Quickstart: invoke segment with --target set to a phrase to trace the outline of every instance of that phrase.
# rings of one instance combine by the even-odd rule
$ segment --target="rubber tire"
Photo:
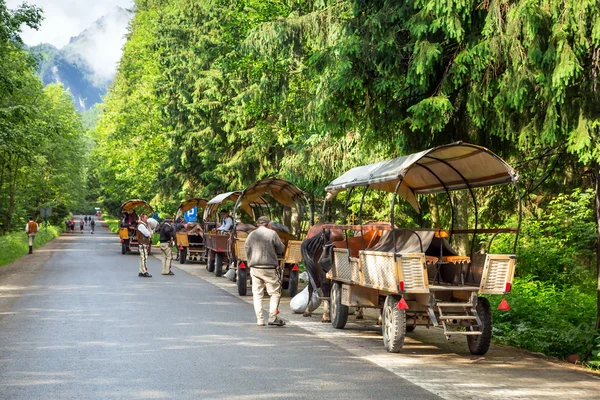
[[[180,259],[179,257],[180,264],[185,264],[187,255],[187,248],[185,247],[181,250],[180,251]]]
[[[207,265],[207,270],[212,273],[215,269],[215,259],[216,257],[211,259],[209,253],[209,259]],[[212,253],[212,250],[211,251]]]
[[[342,291],[342,285],[338,282],[334,282],[332,286],[331,293],[331,302],[330,306],[331,322],[335,329],[343,329],[347,323],[349,311],[349,307],[344,305],[341,303]]]
[[[385,301],[382,316],[382,326],[383,342],[387,351],[391,353],[398,353],[403,348],[406,332],[406,311],[403,309],[397,309],[396,306],[400,299],[394,296],[388,295]]]
[[[219,277],[222,276],[223,264],[223,253],[219,252],[217,252],[215,256],[215,261],[214,270],[215,276]]]
[[[483,326],[482,331],[482,335],[478,336],[467,336],[467,341],[470,352],[474,355],[482,355],[486,354],[490,347],[492,336],[492,326],[493,324],[490,304],[487,298],[479,297],[478,296],[476,310],[479,316]],[[479,330],[478,328],[470,330]]]
[[[121,248],[122,253],[120,254],[126,254],[127,252],[127,245],[126,243],[122,243],[122,250]]]
[[[246,296],[247,294],[247,277],[248,273],[247,268],[239,268],[238,266],[237,273],[237,278],[238,294],[241,296]]]
[[[288,287],[288,291],[289,297],[293,298],[297,293],[298,291],[299,271],[297,269],[296,271],[290,270],[289,282]]]

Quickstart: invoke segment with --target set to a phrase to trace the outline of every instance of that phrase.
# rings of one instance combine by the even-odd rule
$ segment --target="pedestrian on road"
[[[91,230],[91,234],[94,234],[95,225],[95,221],[93,217],[90,217],[91,221],[90,222]]]
[[[28,236],[29,252],[28,254],[32,254],[33,244],[36,234],[38,231],[38,224],[34,221],[32,217],[30,217],[25,229],[27,236]]]
[[[82,219],[80,219],[80,224],[79,222],[80,228],[80,233],[83,234],[84,228],[84,220]]]
[[[84,219],[84,220],[86,226],[88,222],[88,218],[87,215],[83,217],[85,218]]]
[[[162,275],[175,275],[171,270],[171,261],[173,257],[172,247],[174,243],[175,239],[175,230],[172,224],[172,219],[168,218],[159,226],[160,242],[160,249],[163,254],[162,267]]]
[[[75,227],[75,223],[74,219],[71,219],[70,222],[70,230],[73,234],[74,232]]]
[[[148,215],[143,213],[140,218],[137,227],[137,237],[139,246],[140,260],[140,267],[138,277],[152,277],[152,275],[148,273],[147,265],[148,249],[151,242],[151,235],[149,227],[147,223]]]
[[[65,231],[67,234],[70,230],[70,220],[68,219],[65,220],[65,224],[66,228]]]
[[[277,316],[280,296],[281,286],[277,270],[279,263],[277,258],[279,254],[283,253],[285,246],[275,231],[270,228],[270,222],[269,218],[265,216],[260,216],[257,221],[258,228],[250,233],[246,241],[246,248],[248,263],[252,280],[253,303],[257,319],[257,325],[261,326],[265,326],[262,303],[265,287],[270,297],[269,319],[267,324],[278,326],[284,326],[286,323]]]

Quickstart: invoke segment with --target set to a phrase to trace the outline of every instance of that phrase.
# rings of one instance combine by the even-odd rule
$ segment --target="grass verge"
[[[28,238],[24,231],[22,232],[13,232],[0,237],[0,266],[8,264],[28,253]],[[44,245],[44,244],[57,237],[63,232],[63,228],[59,226],[50,226],[47,228],[41,228],[37,234],[34,241],[34,250]]]

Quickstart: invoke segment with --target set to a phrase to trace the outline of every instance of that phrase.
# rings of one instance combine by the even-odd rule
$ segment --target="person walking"
[[[172,219],[168,218],[159,226],[160,244],[160,249],[163,254],[162,267],[162,275],[175,275],[171,270],[171,261],[173,257],[172,247],[175,240],[175,229],[172,223]]]
[[[29,250],[28,254],[32,254],[33,244],[36,234],[38,231],[38,224],[34,221],[32,217],[30,217],[28,222],[26,225],[25,230],[28,237]]]
[[[91,234],[94,234],[95,226],[95,221],[93,217],[90,217],[91,221],[90,219]]]
[[[83,234],[84,228],[84,220],[82,219],[80,219],[80,224],[79,222],[80,228],[80,233]]]
[[[140,259],[139,277],[152,277],[152,275],[148,273],[147,264],[148,252],[148,248],[151,242],[151,235],[150,230],[147,224],[147,220],[148,218],[147,214],[142,214],[139,220],[137,227],[137,235],[138,243],[139,247]]]
[[[270,228],[270,222],[269,218],[265,216],[260,216],[257,221],[258,228],[250,233],[246,241],[246,250],[248,262],[252,279],[253,302],[257,320],[257,325],[261,326],[265,326],[262,303],[265,287],[270,297],[269,318],[267,325],[284,326],[286,322],[277,317],[281,286],[277,270],[279,263],[277,259],[278,255],[284,252],[285,246],[275,231]]]

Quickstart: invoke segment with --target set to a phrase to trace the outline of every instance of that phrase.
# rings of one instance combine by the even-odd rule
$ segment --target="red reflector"
[[[179,250],[183,250],[183,246],[181,246],[180,245]]]
[[[404,298],[401,298],[401,299],[398,303],[396,307],[398,309],[405,309],[403,310],[409,309],[409,308]]]
[[[121,241],[122,244],[124,241],[124,239],[119,240]]]
[[[504,311],[508,311],[510,310],[510,306],[508,304],[506,299],[504,297],[503,299],[499,305],[498,308],[498,310]]]
[[[298,271],[299,269],[298,265],[294,264],[291,270],[294,271]]]
[[[277,310],[276,314],[280,314],[280,312],[281,311]]]
[[[221,248],[217,248],[217,252],[221,252],[222,251]]]
[[[404,291],[405,289],[405,285],[404,281],[400,281],[399,284],[399,289],[400,291]]]
[[[241,262],[240,263],[238,267],[240,269],[245,269],[246,267],[245,263],[243,261]]]
[[[511,284],[510,282],[506,282],[505,289],[505,293],[509,293],[511,290]]]

